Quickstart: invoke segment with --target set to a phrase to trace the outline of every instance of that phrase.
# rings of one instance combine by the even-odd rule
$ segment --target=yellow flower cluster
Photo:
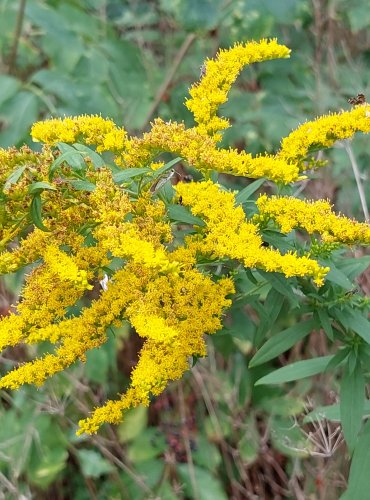
[[[3,254],[3,267],[12,260],[18,266],[41,258],[43,263],[34,269],[28,278],[23,293],[23,300],[17,305],[17,314],[12,314],[0,321],[0,346],[15,345],[20,342],[33,343],[48,340],[55,345],[54,352],[16,368],[1,379],[0,387],[15,389],[25,383],[42,384],[46,378],[68,367],[77,359],[83,359],[87,350],[100,346],[106,339],[107,327],[127,319],[147,341],[141,359],[133,374],[131,395],[138,404],[149,400],[150,393],[158,394],[170,380],[180,377],[188,367],[187,358],[191,355],[205,355],[204,333],[212,333],[221,327],[221,314],[231,301],[225,297],[234,291],[231,279],[225,278],[215,283],[188,264],[180,263],[166,245],[172,241],[171,227],[166,219],[165,205],[160,200],[153,200],[147,191],[137,200],[130,200],[127,194],[113,181],[109,169],[100,169],[95,175],[96,189],[89,194],[88,207],[82,206],[80,211],[71,210],[69,198],[55,195],[54,210],[59,202],[61,218],[48,220],[49,233],[36,229],[24,238],[18,248]],[[91,280],[100,273],[99,269],[116,257],[126,260],[126,265],[112,275],[106,290],[76,317],[66,318],[67,307],[74,304],[84,291],[92,288]],[[86,246],[78,228],[90,223],[94,246]],[[91,417],[82,428],[94,431],[104,422],[97,417]],[[69,251],[61,250],[60,245],[68,245]],[[153,366],[159,359],[161,364],[154,371]]]
[[[300,160],[304,159],[312,149],[330,148],[336,141],[350,138],[357,132],[370,133],[370,104],[355,106],[351,111],[344,111],[320,117],[313,121],[309,121],[301,125],[286,137],[282,139],[281,148],[277,155],[278,158],[289,163],[299,164]],[[301,163],[301,169],[305,169],[305,165]]]
[[[280,58],[287,58],[290,54],[290,49],[277,43],[276,39],[243,44],[237,43],[232,48],[225,50],[220,50],[214,60],[207,60],[204,65],[204,74],[199,83],[195,84],[190,90],[191,99],[187,100],[185,104],[188,109],[194,114],[194,119],[198,123],[197,130],[200,134],[214,136],[214,140],[219,140],[221,136],[217,132],[229,127],[229,120],[217,117],[216,113],[219,107],[227,101],[230,88],[245,65],[266,60]]]
[[[137,202],[135,207],[130,201],[127,194],[119,190],[113,182],[111,175],[106,171],[100,179],[95,190],[90,197],[91,206],[94,210],[95,220],[101,223],[93,232],[94,236],[105,252],[110,252],[114,257],[125,258],[130,258],[135,262],[155,269],[160,272],[177,272],[180,265],[176,262],[170,262],[165,248],[160,241],[169,242],[172,237],[170,227],[163,219],[165,214],[164,205],[159,201],[153,203],[147,195]],[[131,222],[124,220],[126,215],[131,212],[136,214],[135,220]]]
[[[44,261],[49,268],[51,273],[55,274],[61,281],[74,284],[77,288],[81,288],[81,290],[90,290],[94,287],[88,283],[87,271],[79,269],[74,259],[54,246],[50,245],[45,250],[43,257]]]
[[[147,338],[140,354],[140,359],[131,376],[131,385],[127,392],[118,401],[109,401],[101,408],[96,409],[91,417],[79,422],[80,427],[79,434],[84,432],[93,433],[105,422],[118,424],[121,420],[123,411],[140,404],[148,405],[150,394],[158,395],[163,391],[169,381],[179,379],[189,367],[189,356],[203,356],[207,353],[203,333],[211,334],[221,327],[220,312],[231,304],[231,300],[225,297],[234,291],[233,283],[228,277],[215,282],[195,269],[189,269],[176,276],[172,274],[166,276],[150,271],[145,277],[146,286],[141,285],[130,292],[136,294],[136,300],[132,301],[126,309],[127,317],[136,328],[139,334]],[[137,268],[143,276],[143,266]],[[122,294],[127,292],[124,284]]]
[[[0,185],[2,186],[3,194],[0,207],[0,251],[4,250],[11,241],[23,230],[28,226],[29,222],[25,212],[26,204],[29,208],[31,204],[31,198],[29,195],[29,188],[32,182],[44,181],[48,181],[48,174],[50,165],[54,159],[51,151],[46,146],[40,154],[33,151],[28,146],[24,146],[18,150],[14,148],[9,148],[8,150],[0,149]],[[14,176],[18,171],[19,173],[15,181]]]
[[[109,151],[118,152],[124,149],[127,133],[123,128],[118,128],[112,120],[105,119],[100,116],[79,116],[74,118],[54,119],[35,123],[32,128],[31,133],[33,140],[37,142],[43,142],[50,145],[54,145],[58,142],[73,143],[83,140],[88,144],[95,145],[98,152]]]
[[[316,261],[305,256],[300,257],[293,253],[282,255],[279,251],[263,247],[261,237],[258,233],[258,225],[245,220],[245,215],[241,206],[235,207],[235,194],[223,191],[211,181],[189,184],[181,183],[176,186],[177,194],[182,197],[182,203],[191,207],[192,214],[200,216],[206,221],[207,225],[201,240],[191,237],[187,239],[203,254],[221,258],[227,257],[242,261],[246,267],[255,267],[264,269],[271,272],[282,272],[286,277],[297,276],[313,277],[315,283],[319,286],[323,285],[323,280],[329,269],[321,267]]]
[[[274,181],[286,184],[300,179],[299,169],[297,165],[271,155],[262,155],[255,157],[243,151],[239,152],[234,149],[218,149],[212,139],[201,134],[194,128],[186,129],[184,123],[166,122],[156,118],[150,131],[144,134],[142,139],[135,138],[128,140],[126,149],[122,154],[125,164],[130,167],[147,164],[152,156],[164,151],[173,153],[182,157],[191,165],[207,175],[213,170],[223,173],[254,178],[265,177]]]
[[[295,228],[301,228],[305,230],[310,234],[319,233],[322,237],[323,241],[328,242],[337,242],[349,245],[358,244],[370,244],[370,226],[366,223],[361,223],[343,216],[333,213],[330,203],[324,200],[314,201],[305,201],[290,197],[261,195],[257,201],[257,205],[260,213],[255,219],[257,221],[262,218],[262,220],[271,219],[276,221],[279,225],[283,233],[288,233]]]
[[[283,140],[279,154],[254,157],[246,152],[217,148],[218,132],[228,126],[228,121],[216,115],[218,107],[226,101],[231,86],[245,64],[289,55],[290,50],[273,40],[238,44],[229,50],[221,50],[215,60],[207,60],[202,80],[192,88],[186,106],[193,112],[197,126],[187,129],[184,124],[156,119],[148,132],[141,137],[128,137],[124,129],[99,116],[87,116],[50,120],[34,124],[32,131],[33,138],[46,144],[41,153],[34,153],[28,148],[0,150],[0,181],[4,203],[0,211],[0,274],[12,272],[32,263],[32,270],[26,279],[16,311],[0,320],[0,349],[20,343],[50,342],[52,346],[46,355],[17,367],[0,379],[0,387],[14,389],[26,383],[41,384],[50,376],[65,369],[78,359],[83,361],[88,350],[101,346],[107,339],[108,327],[128,320],[144,340],[138,363],[132,372],[130,388],[115,401],[109,401],[80,423],[80,432],[95,433],[103,423],[120,423],[124,411],[141,404],[148,405],[151,395],[159,395],[169,381],[177,379],[189,368],[189,357],[206,355],[205,334],[212,334],[220,328],[223,313],[231,304],[234,285],[230,277],[201,273],[199,264],[216,260],[236,260],[246,267],[281,273],[286,277],[297,276],[311,278],[320,287],[328,270],[308,255],[299,256],[263,246],[261,227],[272,218],[285,233],[296,227],[321,235],[325,242],[370,243],[370,226],[334,214],[328,201],[306,202],[292,198],[262,195],[257,202],[259,214],[249,220],[235,201],[234,194],[209,181],[176,184],[177,200],[205,223],[195,227],[183,240],[174,239],[177,230],[170,220],[166,205],[150,187],[158,169],[163,166],[161,153],[175,153],[209,178],[212,171],[255,178],[263,177],[286,184],[302,178],[303,161],[314,146],[329,147],[336,140],[352,136],[357,131],[370,132],[369,105],[359,106],[349,111],[323,117],[303,125]],[[74,143],[78,141],[95,146],[98,152],[108,151],[114,153],[116,164],[123,168],[149,166],[151,170],[139,180],[135,177],[121,185],[115,183],[111,167],[95,168],[86,161],[85,183],[76,177],[67,160],[49,175],[51,166],[60,153],[52,148],[59,142]],[[31,217],[35,183],[42,188],[37,193],[42,225]],[[76,317],[67,316],[68,311],[83,295],[87,304]],[[98,284],[105,273],[108,281],[98,294]],[[88,299],[88,292],[95,284],[94,299]]]
[[[48,340],[54,343],[58,341],[60,336],[60,331],[49,327],[56,320],[64,318],[68,306],[74,305],[77,300],[81,298],[83,290],[69,281],[59,279],[58,275],[53,274],[48,266],[44,265],[35,269],[28,278],[22,292],[22,300],[17,306],[17,314],[12,313],[8,316],[2,319],[0,329],[1,334],[0,339],[0,350],[8,346],[13,346],[22,341],[31,344],[43,341]]]

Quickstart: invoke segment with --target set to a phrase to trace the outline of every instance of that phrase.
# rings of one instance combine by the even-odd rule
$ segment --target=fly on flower
[[[206,65],[207,64],[203,63],[200,69],[200,78],[203,78],[206,74]]]
[[[355,97],[352,97],[348,99],[348,103],[355,106],[364,104],[366,102],[366,98],[364,94],[360,93]]]

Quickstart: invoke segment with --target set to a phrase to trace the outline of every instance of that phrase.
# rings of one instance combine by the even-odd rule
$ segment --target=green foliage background
[[[323,406],[335,403],[340,389],[351,404],[357,378],[349,373],[341,390],[331,371],[305,379],[305,366],[298,365],[291,384],[288,374],[274,375],[274,385],[254,385],[255,381],[278,367],[295,361],[332,355],[321,330],[304,338],[310,327],[302,325],[304,313],[290,287],[278,276],[269,277],[272,289],[263,294],[265,275],[240,274],[239,287],[250,299],[248,307],[234,307],[224,329],[209,340],[209,357],[197,363],[182,381],[174,384],[147,409],[134,409],[119,428],[107,428],[99,436],[76,438],[74,423],[91,408],[125,388],[140,342],[123,328],[114,332],[106,346],[89,354],[87,363],[54,378],[41,389],[25,388],[11,394],[2,391],[0,438],[0,489],[7,498],[125,498],[196,498],[203,499],[246,498],[253,493],[260,498],[309,498],[337,499],[345,489],[348,475],[348,457],[343,453],[326,454],[306,436],[311,426],[303,414],[310,401]],[[222,111],[234,124],[225,134],[223,142],[254,153],[277,150],[281,137],[302,122],[324,113],[347,107],[347,98],[360,92],[370,95],[370,11],[367,0],[286,0],[162,0],[14,1],[0,0],[0,147],[30,143],[29,132],[32,122],[46,117],[97,113],[123,124],[130,133],[141,133],[155,115],[192,124],[190,114],[183,105],[189,86],[198,79],[203,60],[235,42],[274,36],[292,49],[291,59],[253,65],[244,71]],[[306,185],[305,195],[314,198],[330,197],[337,210],[361,219],[360,202],[345,149],[335,148],[324,156],[330,164]],[[367,268],[370,259],[364,255],[352,268],[349,261],[331,275],[332,294],[350,308],[352,301],[366,300],[351,293],[353,279]],[[2,314],[16,298],[23,275],[7,275],[2,286]],[[359,136],[352,142],[357,161],[366,180],[369,158],[369,138]],[[351,497],[361,499],[363,477],[356,467],[351,472]],[[337,428],[338,407],[326,412],[325,430],[328,435]],[[283,345],[270,344],[252,359],[263,338],[272,339],[282,332]],[[353,462],[369,462],[366,445],[356,450]],[[16,350],[7,355],[6,364],[26,358],[29,353]],[[370,289],[366,275],[359,281],[365,294]],[[323,311],[319,319],[325,330],[330,330]],[[240,188],[237,179],[230,177],[224,183]],[[364,443],[370,442],[368,423],[363,432]],[[21,20],[21,33],[17,36],[17,23]],[[369,183],[365,183],[366,196],[370,196]]]

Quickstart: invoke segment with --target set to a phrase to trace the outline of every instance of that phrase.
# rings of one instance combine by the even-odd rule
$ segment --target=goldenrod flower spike
[[[268,196],[264,194],[259,197],[257,204],[260,214],[255,217],[256,223],[261,217],[263,220],[270,219],[274,220],[280,225],[282,233],[289,233],[292,229],[297,228],[305,229],[310,234],[319,233],[325,242],[336,242],[349,245],[358,244],[370,244],[370,226],[366,223],[361,223],[341,215],[337,215],[332,211],[330,202],[324,200],[314,201],[301,200],[291,197]]]
[[[197,123],[197,130],[200,134],[213,136],[216,141],[222,137],[216,133],[230,126],[227,119],[217,117],[216,113],[220,105],[224,104],[227,100],[230,89],[243,67],[249,64],[266,60],[280,58],[287,58],[290,54],[290,49],[283,45],[279,45],[276,39],[271,40],[262,40],[259,42],[248,42],[244,44],[236,43],[233,48],[225,49],[221,49],[214,60],[207,60],[204,65],[203,76],[199,83],[195,84],[189,91],[191,98],[186,101],[185,105],[192,112]]]
[[[267,249],[262,246],[262,239],[258,233],[258,225],[246,220],[244,212],[241,206],[235,207],[235,197],[233,193],[223,191],[211,181],[198,183],[194,182],[189,184],[181,183],[176,186],[177,194],[182,197],[183,204],[190,206],[192,213],[197,216],[201,216],[206,222],[207,226],[200,241],[193,240],[192,245],[197,245],[198,251],[204,255],[210,255],[220,258],[227,257],[240,260],[247,267],[258,267],[270,272],[281,272],[287,277],[297,276],[312,277],[315,283],[320,287],[323,283],[323,279],[329,269],[320,266],[317,261],[306,256],[300,257],[293,253],[282,254],[277,250]],[[190,236],[187,241],[192,241]]]
[[[50,245],[45,250],[43,254],[43,258],[51,273],[55,274],[62,282],[66,282],[72,284],[82,290],[92,290],[93,286],[88,283],[87,275],[87,271],[79,269],[74,258],[68,255],[57,247]]]
[[[147,339],[140,353],[140,358],[131,375],[131,385],[125,394],[118,401],[109,401],[102,407],[95,410],[91,417],[79,422],[80,429],[78,433],[95,433],[103,423],[120,423],[124,410],[141,405],[149,406],[150,394],[158,395],[164,390],[169,381],[179,379],[189,368],[189,357],[194,356],[204,356],[206,352],[204,334],[212,334],[221,327],[221,311],[231,305],[231,300],[225,297],[235,291],[231,279],[223,278],[216,283],[193,268],[177,277],[158,276],[151,281],[144,296],[130,305],[126,311],[131,322],[142,336]],[[166,314],[166,319],[160,317]]]
[[[170,152],[182,157],[191,165],[206,175],[213,170],[223,173],[254,178],[265,177],[274,181],[286,184],[297,181],[300,177],[298,165],[270,155],[262,155],[255,157],[243,151],[239,152],[233,149],[218,149],[213,139],[203,135],[196,128],[186,129],[184,123],[166,122],[157,118],[152,125],[151,130],[143,135],[142,139],[133,138],[127,141],[127,148],[122,153],[122,157],[126,165],[130,167],[145,165],[150,162],[152,157],[162,152]]]
[[[55,145],[57,142],[74,143],[83,138],[87,144],[91,144],[97,146],[97,152],[109,151],[114,152],[119,152],[124,149],[127,134],[125,130],[116,126],[112,120],[102,118],[101,116],[91,116],[86,115],[72,118],[60,118],[47,120],[40,122],[36,122],[31,129],[31,134],[34,141],[51,145]]]
[[[277,158],[293,164],[300,164],[300,169],[303,170],[307,167],[301,161],[306,158],[311,149],[325,149],[331,147],[336,141],[351,138],[357,132],[370,133],[370,105],[366,104],[355,107],[349,111],[345,111],[322,116],[313,121],[309,121],[301,125],[281,141],[281,148],[277,155]]]

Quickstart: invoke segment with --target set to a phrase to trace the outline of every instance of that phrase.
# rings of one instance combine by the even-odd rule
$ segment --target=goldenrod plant
[[[46,379],[85,359],[87,351],[101,347],[112,334],[110,328],[128,322],[144,340],[138,363],[132,371],[130,388],[80,421],[78,433],[95,434],[103,423],[118,424],[128,409],[142,405],[148,406],[152,397],[160,394],[170,381],[179,379],[207,351],[205,334],[211,335],[228,326],[228,311],[236,304],[250,304],[253,299],[265,307],[269,322],[277,318],[284,300],[302,309],[302,323],[269,337],[262,314],[254,343],[256,350],[249,366],[256,366],[274,359],[315,330],[323,328],[333,347],[333,354],[306,360],[275,370],[273,365],[257,384],[284,383],[338,368],[342,376],[340,417],[348,447],[353,452],[361,426],[365,401],[365,369],[370,356],[369,302],[359,291],[353,292],[353,279],[368,266],[368,260],[348,259],[345,248],[370,243],[370,225],[336,213],[328,200],[315,201],[298,198],[295,188],[325,164],[314,155],[318,150],[332,147],[336,142],[351,139],[356,132],[370,133],[370,106],[366,102],[302,124],[282,141],[278,152],[255,156],[241,150],[221,148],[222,133],[231,123],[217,114],[221,105],[227,101],[230,88],[245,65],[289,56],[290,50],[273,39],[238,44],[205,62],[200,81],[190,89],[190,97],[184,104],[194,114],[195,127],[157,118],[140,138],[128,135],[125,129],[100,116],[77,116],[34,123],[31,133],[34,141],[43,144],[40,153],[25,147],[0,150],[2,194],[0,267],[2,274],[13,273],[26,266],[27,274],[17,307],[0,320],[0,348],[22,344],[45,344],[49,352],[17,367],[0,378],[0,388],[16,389],[25,384],[42,385]],[[237,192],[226,188],[220,173],[252,179],[251,184]],[[178,162],[192,169],[195,178],[188,183],[175,168]],[[254,201],[253,194],[265,184],[269,188]]]

